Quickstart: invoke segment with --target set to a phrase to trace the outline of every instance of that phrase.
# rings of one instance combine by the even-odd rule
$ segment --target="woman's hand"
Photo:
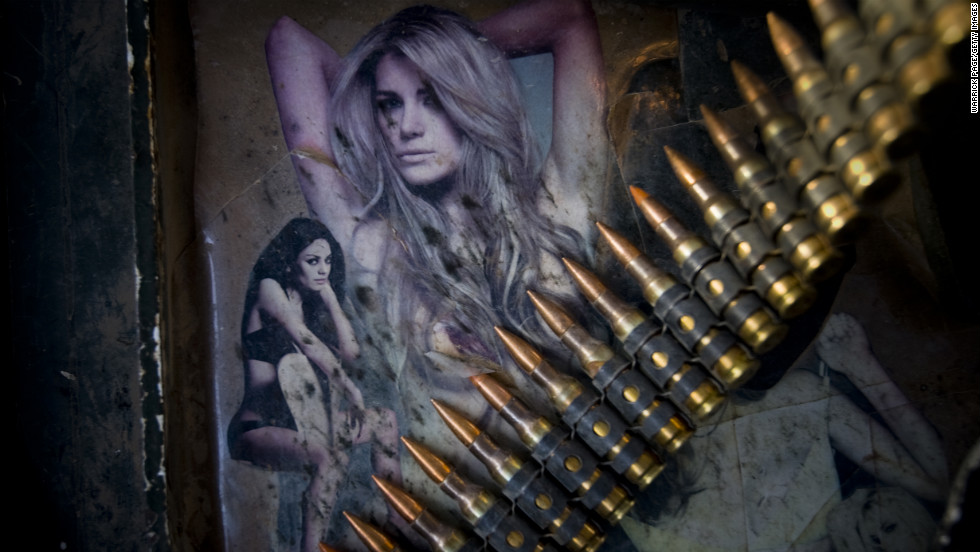
[[[331,286],[327,285],[322,287],[319,293],[321,298],[330,311],[332,312],[335,307],[339,308],[339,302],[334,291]]]
[[[355,439],[359,433],[365,418],[365,408],[361,391],[351,381],[345,390],[348,396],[349,406],[347,413],[347,421],[352,439]]]

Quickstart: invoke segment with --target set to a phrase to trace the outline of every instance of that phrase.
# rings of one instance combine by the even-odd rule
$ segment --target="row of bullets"
[[[403,444],[430,479],[455,502],[474,534],[456,528],[392,482],[373,478],[388,502],[437,552],[466,552],[490,548],[499,552],[596,551],[605,540],[604,527],[615,524],[634,506],[635,497],[661,473],[668,458],[686,443],[698,426],[720,411],[729,393],[751,379],[760,366],[758,356],[776,347],[788,332],[787,322],[808,310],[816,298],[815,285],[835,275],[843,264],[838,245],[852,241],[864,224],[860,204],[884,196],[898,181],[891,163],[913,153],[923,131],[920,122],[950,83],[950,65],[965,41],[968,6],[959,0],[859,0],[857,15],[840,0],[808,0],[822,37],[826,67],[808,50],[798,32],[775,14],[767,16],[774,47],[792,83],[800,115],[785,109],[758,76],[738,61],[731,63],[738,89],[758,120],[766,155],[758,152],[718,114],[704,106],[700,107],[711,139],[733,175],[739,198],[717,187],[694,162],[670,147],[664,149],[673,171],[700,209],[711,234],[711,244],[684,225],[663,205],[637,186],[630,189],[641,213],[672,252],[681,280],[659,266],[626,238],[599,221],[598,231],[622,267],[639,285],[652,316],[613,293],[598,276],[570,258],[562,260],[580,292],[609,325],[619,347],[594,337],[554,300],[533,291],[527,292],[540,317],[576,359],[592,387],[552,366],[528,341],[500,326],[496,333],[519,368],[545,391],[562,422],[557,424],[538,413],[489,373],[469,378],[484,398],[515,431],[531,458],[507,449],[450,405],[434,400],[432,405],[456,437],[485,467],[505,498],[471,481],[421,443],[403,436]],[[372,524],[344,512],[360,538],[374,552],[399,550],[398,543]]]
[[[600,233],[626,271],[636,279],[654,314],[649,316],[617,295],[584,266],[570,259],[562,259],[578,290],[609,324],[619,349],[593,336],[554,300],[530,290],[527,294],[544,322],[577,359],[592,388],[551,365],[530,343],[507,329],[496,327],[497,335],[519,368],[547,394],[562,423],[557,425],[528,406],[491,375],[474,376],[471,380],[490,405],[513,427],[532,459],[507,450],[449,405],[433,400],[433,407],[467,449],[484,464],[505,498],[474,483],[419,442],[403,436],[404,446],[432,481],[455,502],[476,535],[472,537],[437,517],[414,498],[391,483],[375,479],[388,501],[437,552],[491,548],[498,551],[550,550],[556,546],[578,552],[594,552],[604,540],[604,524],[616,524],[632,507],[636,496],[662,472],[670,455],[682,447],[698,426],[719,411],[729,391],[747,382],[760,366],[756,355],[772,349],[787,332],[780,318],[801,314],[812,302],[814,292],[807,278],[828,277],[839,265],[839,255],[806,218],[787,208],[785,213],[773,208],[776,186],[744,167],[751,151],[735,144],[740,140],[717,116],[717,142],[729,152],[734,167],[741,167],[749,194],[761,205],[769,204],[769,224],[764,231],[735,199],[716,188],[692,162],[673,150],[667,150],[676,173],[703,209],[717,246],[712,246],[682,225],[666,208],[637,187],[632,192],[641,211],[672,250],[685,283],[660,268],[627,239],[603,223],[596,223]],[[349,515],[349,519],[372,550],[390,550],[396,542]],[[742,278],[749,278],[768,300],[769,306]],[[777,236],[781,249],[771,243]]]
[[[823,188],[819,193],[804,192],[824,231],[832,237],[837,233],[830,221],[821,221],[821,205],[833,195],[838,201],[827,212],[841,218],[836,225],[846,222],[856,214],[837,184],[813,181],[821,173],[836,176],[853,198],[859,202],[881,199],[900,181],[892,163],[913,154],[921,143],[929,121],[945,119],[959,83],[953,67],[966,65],[965,46],[969,22],[969,6],[964,0],[858,0],[856,13],[842,0],[809,0],[810,8],[820,33],[824,62],[811,52],[798,31],[775,13],[768,14],[768,24],[775,51],[791,82],[800,116],[787,112],[743,64],[732,63],[737,85],[758,118],[767,152],[784,175],[802,192],[810,188]]]
[[[451,552],[487,546],[495,550],[548,550],[555,546],[579,552],[594,552],[604,540],[604,524],[616,524],[633,506],[636,493],[646,488],[664,469],[667,457],[689,440],[696,426],[718,412],[728,392],[750,379],[760,365],[753,353],[769,349],[779,337],[778,325],[755,296],[742,291],[706,301],[657,266],[626,239],[600,222],[598,228],[628,272],[636,277],[657,316],[650,317],[613,293],[594,273],[569,258],[562,261],[586,300],[607,320],[623,352],[594,337],[556,302],[531,290],[527,294],[546,325],[577,358],[592,387],[552,366],[528,341],[500,326],[495,332],[518,367],[547,394],[562,423],[557,425],[533,410],[492,375],[484,374],[470,378],[485,399],[513,428],[533,460],[506,449],[452,407],[433,399],[433,406],[462,444],[483,463],[507,501],[474,483],[420,443],[404,436],[403,444],[423,470],[456,503],[477,537],[467,537],[426,510],[418,501],[390,483],[375,479],[389,501],[438,552]],[[676,238],[677,255],[694,254],[685,272],[692,281],[705,272],[703,289],[715,289],[710,280],[738,278],[717,254],[706,255],[706,244],[662,216],[659,226]],[[724,312],[744,314],[747,320],[737,325],[739,336],[727,328],[736,317],[718,318]],[[644,211],[662,212],[638,189],[635,196]],[[703,178],[693,188],[703,190]]]
[[[616,524],[632,507],[636,496],[662,472],[670,455],[682,447],[698,426],[720,411],[728,392],[749,380],[760,366],[756,355],[772,349],[787,333],[779,318],[800,315],[813,301],[809,279],[829,277],[839,264],[839,255],[806,217],[782,205],[774,177],[760,178],[748,162],[760,165],[755,153],[719,117],[715,116],[715,140],[744,178],[746,197],[767,208],[768,226],[759,226],[738,202],[715,187],[691,161],[671,149],[667,152],[675,172],[702,208],[719,250],[687,229],[660,204],[637,187],[632,190],[639,209],[672,249],[685,283],[660,268],[627,239],[600,221],[598,230],[626,271],[635,278],[654,313],[651,317],[610,290],[594,273],[572,259],[562,259],[578,289],[609,325],[620,349],[593,336],[554,300],[530,290],[527,294],[546,325],[577,359],[592,388],[551,365],[530,343],[511,331],[497,326],[496,333],[519,368],[547,394],[562,423],[557,425],[528,406],[489,373],[470,378],[481,394],[512,428],[529,451],[531,460],[506,449],[449,405],[433,400],[433,406],[462,444],[482,462],[504,497],[474,483],[421,443],[403,436],[403,444],[430,479],[454,500],[476,536],[466,534],[426,509],[419,501],[391,483],[375,478],[386,499],[437,552],[490,548],[499,552],[549,550],[557,547],[579,552],[593,552],[604,542],[604,524]],[[392,550],[396,542],[351,514],[347,516],[371,550]],[[742,278],[749,278],[779,314],[775,314]]]

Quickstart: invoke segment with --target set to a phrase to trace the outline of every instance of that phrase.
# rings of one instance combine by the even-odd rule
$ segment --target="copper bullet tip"
[[[344,510],[343,514],[364,544],[373,552],[388,552],[397,549],[396,544],[378,528],[371,524]]]
[[[808,67],[816,65],[816,60],[807,49],[801,36],[790,24],[773,12],[767,13],[767,19],[774,48],[789,77],[794,80]]]
[[[690,187],[694,185],[698,182],[706,179],[706,174],[688,157],[668,146],[664,146],[664,150],[675,174],[682,184],[686,187]]]
[[[495,325],[494,329],[498,336],[504,344],[509,353],[521,369],[530,374],[540,365],[543,359],[539,353],[527,342],[523,339],[503,328]]]
[[[670,249],[674,249],[682,242],[690,237],[692,233],[687,227],[676,218],[666,206],[649,195],[639,205],[640,210],[647,222],[666,243]]]
[[[447,405],[436,399],[430,399],[433,405],[446,424],[463,444],[468,447],[472,444],[481,433],[479,428],[461,414]]]
[[[850,10],[837,0],[807,0],[815,22],[820,29],[826,29],[829,25],[837,20],[848,16]]]
[[[371,475],[372,479],[379,488],[387,501],[399,514],[403,518],[410,523],[414,522],[424,511],[423,506],[406,492],[395,485],[375,475]]]
[[[569,328],[575,325],[575,321],[556,303],[530,290],[527,293],[539,314],[557,337],[561,338]]]
[[[731,66],[736,84],[743,99],[748,103],[759,120],[764,126],[770,119],[786,112],[760,77],[739,61],[733,59]]]
[[[594,274],[578,263],[568,258],[563,258],[562,260],[575,282],[579,289],[590,303],[595,301],[607,288]]]
[[[648,195],[639,204],[642,212],[647,220],[655,229],[665,222],[667,219],[672,218],[672,214],[667,210],[665,206]]]
[[[733,60],[730,64],[737,86],[744,100],[748,103],[754,102],[761,97],[769,95],[770,93],[767,87],[757,75],[746,66],[737,60]]]
[[[636,203],[640,203],[650,195],[642,189],[638,187],[630,185],[630,191],[633,198]]]
[[[431,479],[439,485],[448,477],[452,470],[448,465],[428,449],[419,443],[405,436],[401,436],[401,440],[415,460],[426,474]]]
[[[335,549],[326,544],[326,543],[321,542],[317,544],[320,551],[321,552],[340,552]]]
[[[481,374],[470,377],[470,381],[477,387],[480,392],[495,410],[499,411],[505,407],[507,403],[513,399],[513,395],[503,387],[497,379],[488,374]]]
[[[704,105],[700,105],[700,109],[710,136],[716,145],[721,146],[738,137],[733,127],[716,112]]]
[[[802,40],[796,32],[786,21],[775,13],[771,11],[767,13],[767,22],[773,42],[778,54],[787,55],[796,49],[800,48],[803,44]]]
[[[634,259],[643,253],[622,235],[600,222],[596,223],[602,237],[608,244],[619,262],[624,265],[628,264]]]

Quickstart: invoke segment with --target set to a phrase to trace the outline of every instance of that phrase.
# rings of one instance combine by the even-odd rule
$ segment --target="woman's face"
[[[403,56],[389,53],[382,57],[377,67],[375,97],[378,124],[392,154],[394,166],[409,185],[422,186],[442,181],[456,172],[462,156],[459,132],[450,120],[432,91],[424,81],[417,66]]]
[[[330,285],[329,280],[332,263],[331,249],[327,240],[321,238],[315,240],[308,246],[300,252],[297,258],[297,263],[299,267],[298,281],[301,286],[312,291],[319,291]]]

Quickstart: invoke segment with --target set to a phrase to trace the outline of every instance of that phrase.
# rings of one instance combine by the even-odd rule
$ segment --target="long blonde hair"
[[[365,197],[372,197],[370,216],[384,217],[405,251],[405,264],[385,267],[382,276],[389,286],[397,286],[399,299],[400,321],[414,319],[420,301],[434,317],[450,314],[465,332],[475,334],[485,347],[497,349],[491,326],[498,323],[536,335],[540,330],[524,291],[537,280],[542,255],[582,257],[582,240],[573,229],[553,224],[538,212],[539,195],[543,193],[539,154],[514,75],[505,55],[460,15],[438,8],[423,6],[406,9],[369,32],[353,49],[333,94],[334,133],[332,146],[340,168]],[[401,55],[418,67],[429,89],[460,133],[463,156],[453,182],[472,221],[472,229],[450,228],[444,213],[432,201],[412,191],[392,163],[384,137],[378,127],[374,94],[376,66],[385,54]],[[469,231],[472,244],[485,244],[485,251],[450,250],[447,236]],[[421,345],[410,323],[396,328],[406,344]],[[405,295],[407,285],[414,289],[414,301]],[[441,297],[440,305],[432,305],[433,297]]]

